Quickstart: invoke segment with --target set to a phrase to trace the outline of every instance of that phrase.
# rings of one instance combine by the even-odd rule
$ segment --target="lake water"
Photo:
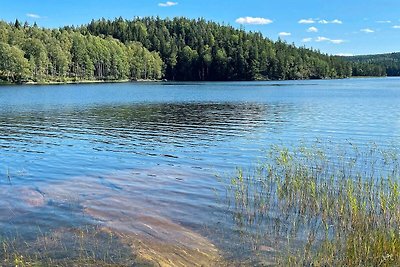
[[[0,86],[0,223],[3,235],[18,235],[33,238],[38,229],[43,232],[86,225],[105,225],[116,231],[147,235],[147,239],[168,242],[185,239],[179,234],[183,231],[192,231],[198,235],[198,243],[209,241],[220,247],[228,247],[231,222],[225,219],[225,204],[217,199],[225,191],[216,177],[229,177],[237,167],[247,167],[264,158],[269,147],[274,144],[296,145],[300,142],[311,143],[317,139],[339,144],[350,142],[362,146],[374,142],[383,147],[392,147],[400,144],[400,78],[313,81],[202,83],[135,83],[45,86]],[[154,228],[168,225],[163,234]]]

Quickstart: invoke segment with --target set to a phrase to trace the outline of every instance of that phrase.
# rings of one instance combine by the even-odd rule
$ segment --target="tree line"
[[[57,29],[47,29],[26,23],[22,25],[18,20],[13,23],[0,22],[0,79],[8,82],[86,80],[157,79],[202,81],[265,80],[278,80],[344,78],[354,76],[386,76],[388,71],[382,65],[361,61],[353,61],[340,57],[324,54],[317,50],[296,46],[280,40],[274,42],[258,32],[247,32],[243,28],[237,29],[231,26],[199,19],[189,19],[181,17],[172,19],[163,19],[156,17],[128,19],[118,18],[113,20],[99,19],[79,27],[68,26]]]
[[[0,80],[16,83],[27,81],[41,82],[47,81],[87,80],[156,79],[160,79],[163,74],[163,62],[157,52],[151,52],[138,42],[122,42],[109,36],[100,37],[89,34],[83,34],[76,30],[70,29],[46,29],[40,28],[35,24],[31,26],[26,23],[22,25],[18,20],[12,24],[0,21]]]
[[[346,57],[342,58],[350,62],[353,62],[354,66],[353,71],[354,76],[374,76],[375,73],[379,71],[384,74],[388,76],[400,76],[400,53],[387,53],[389,54],[366,55],[360,56]]]
[[[243,29],[237,29],[233,27],[207,21],[203,19],[189,19],[181,17],[172,19],[163,19],[150,17],[127,20],[120,18],[113,20],[99,19],[79,28],[82,34],[92,34],[98,36],[111,36],[123,42],[136,41],[142,43],[149,51],[158,51],[165,65],[165,77],[170,80],[270,80],[344,78],[352,76],[352,68],[351,64],[337,57],[327,55],[315,50],[288,44],[280,39],[276,42],[264,37],[258,32],[247,32]]]

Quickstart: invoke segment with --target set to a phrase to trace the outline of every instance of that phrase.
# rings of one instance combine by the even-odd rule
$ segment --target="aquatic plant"
[[[34,239],[30,240],[14,235],[11,237],[1,237],[0,244],[0,266],[16,266],[20,267],[31,266],[105,266],[109,267],[116,266],[147,266],[152,266],[152,264],[145,262],[134,255],[131,248],[121,243],[117,236],[98,227],[89,226],[72,229],[60,229],[45,233],[39,233]]]
[[[278,265],[299,266],[396,266],[400,261],[400,195],[399,154],[397,149],[383,150],[372,144],[369,148],[360,148],[351,144],[336,149],[330,144],[317,143],[310,147],[304,146],[290,149],[276,146],[271,149],[265,163],[261,163],[256,169],[245,171],[239,168],[227,187],[227,198],[239,232],[252,241],[253,250],[258,252],[273,240],[277,241],[275,257]]]

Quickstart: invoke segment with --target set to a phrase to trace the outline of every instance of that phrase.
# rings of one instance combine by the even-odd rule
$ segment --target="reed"
[[[261,247],[275,239],[279,245],[275,248],[278,252],[274,256],[278,265],[288,266],[397,266],[400,261],[400,195],[399,154],[397,150],[383,150],[372,144],[369,148],[359,148],[351,144],[337,148],[317,143],[310,147],[303,146],[290,149],[278,145],[271,149],[265,162],[260,164],[252,170],[238,169],[227,188],[227,199],[239,232],[246,233],[245,237],[252,240],[253,251],[262,251]]]

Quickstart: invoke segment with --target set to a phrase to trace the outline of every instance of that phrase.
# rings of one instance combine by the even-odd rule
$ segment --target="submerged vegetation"
[[[274,255],[277,263],[284,266],[397,266],[400,261],[400,162],[398,150],[384,151],[373,146],[369,149],[360,149],[353,147],[331,151],[326,155],[327,147],[315,145],[310,148],[304,147],[291,149],[276,147],[270,151],[268,163],[262,164],[255,170],[247,172],[239,170],[228,187],[228,198],[238,230],[247,239],[252,240],[253,251],[262,251],[267,243],[276,240],[278,245],[274,249],[278,252]]]
[[[1,247],[0,252],[0,266],[17,266],[21,267],[36,266],[100,266],[104,267],[121,266],[132,266],[133,263],[136,266],[154,266],[151,263],[141,259],[133,253],[130,247],[122,243],[117,236],[98,227],[89,226],[72,229],[60,229],[46,233],[38,233],[37,237],[31,240],[23,239],[17,235],[11,237],[1,237],[0,242]]]
[[[185,18],[163,19],[150,17],[127,20],[120,18],[113,20],[98,20],[77,28],[68,26],[58,29],[50,29],[40,28],[36,25],[22,24],[17,20],[13,23],[0,22],[0,81],[15,83],[32,82],[56,82],[130,80],[151,80],[165,78],[169,80],[185,81],[186,80],[198,81],[267,80],[321,79],[330,78],[345,78],[353,75],[370,76],[386,76],[387,74],[382,66],[369,62],[350,62],[340,57],[324,54],[317,50],[296,46],[280,40],[276,42],[264,37],[261,33],[249,32],[229,26],[207,21],[203,19],[193,20]]]

